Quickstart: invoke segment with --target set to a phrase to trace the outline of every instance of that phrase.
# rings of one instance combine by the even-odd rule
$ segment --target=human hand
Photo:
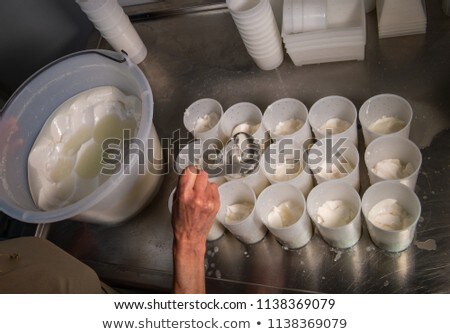
[[[208,182],[208,174],[204,171],[198,171],[194,166],[190,166],[183,171],[183,173],[179,179],[177,190],[174,196],[172,223],[175,242],[179,241],[188,242],[192,244],[200,244],[204,243],[220,206],[219,193],[218,194],[217,184]]]
[[[175,293],[205,293],[204,264],[204,257],[206,249],[206,239],[220,206],[219,194],[216,184],[208,182],[208,174],[204,171],[198,171],[195,167],[191,166],[184,170],[182,175],[179,179],[177,190],[174,196],[174,200],[172,214],[172,223],[174,235],[173,250],[173,262],[174,266],[173,289]]]

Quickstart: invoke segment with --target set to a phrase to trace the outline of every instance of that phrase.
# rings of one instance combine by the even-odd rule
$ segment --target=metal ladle
[[[258,168],[261,154],[261,150],[258,142],[250,134],[243,132],[238,132],[228,141],[223,152],[216,147],[209,148],[203,152],[203,168],[211,177],[215,177],[228,175],[233,177],[238,178],[254,173]]]

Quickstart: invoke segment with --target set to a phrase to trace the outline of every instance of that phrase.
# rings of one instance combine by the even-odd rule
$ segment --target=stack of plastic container
[[[227,0],[227,5],[246,47],[248,52],[260,69],[267,70],[271,70],[277,68],[283,61],[284,55],[281,38],[273,12],[269,0]]]
[[[326,16],[327,12],[327,0],[286,0],[284,3],[283,29],[288,34],[295,34],[308,31],[323,30],[327,28],[327,20]]]
[[[287,52],[296,66],[318,63],[352,60],[364,60],[366,39],[366,30],[364,1],[356,0],[285,0],[283,11],[283,29],[282,34]]]
[[[426,33],[427,20],[425,4],[423,0],[377,0],[378,32],[379,38],[383,38],[408,35],[421,34]]]
[[[96,28],[115,50],[119,52],[124,51],[134,63],[138,64],[144,60],[147,54],[147,49],[131,23],[128,16],[124,12],[117,0],[75,0]]]

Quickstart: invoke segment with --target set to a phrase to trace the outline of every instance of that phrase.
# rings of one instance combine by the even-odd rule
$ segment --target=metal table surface
[[[293,292],[351,293],[450,293],[450,157],[450,131],[446,130],[450,123],[450,19],[442,13],[439,1],[427,1],[428,34],[378,40],[375,11],[367,15],[367,41],[365,62],[343,62],[295,67],[287,55],[284,62],[277,70],[265,72],[258,69],[249,57],[227,10],[219,7],[203,11],[156,17],[134,23],[149,51],[148,57],[140,66],[147,76],[155,96],[154,122],[160,138],[168,138],[177,128],[186,135],[182,120],[184,109],[199,98],[211,97],[221,102],[225,110],[234,103],[245,101],[254,103],[264,110],[271,102],[284,97],[298,98],[309,107],[321,97],[334,94],[348,97],[359,108],[366,99],[380,93],[389,92],[403,96],[413,105],[414,115],[411,138],[422,148],[423,162],[416,189],[422,204],[422,212],[414,242],[406,251],[396,254],[384,252],[373,245],[364,226],[362,239],[352,249],[339,251],[328,246],[317,233],[304,248],[292,251],[284,250],[269,233],[261,243],[249,246],[240,243],[229,232],[217,241],[208,243],[205,261],[207,291],[217,293],[270,293]],[[150,291],[168,292],[171,288],[172,266],[172,234],[166,201],[178,178],[173,171],[165,179],[157,197],[138,217],[118,226],[101,226],[69,221],[51,224],[40,230],[43,235],[96,270],[101,278],[113,285]],[[361,166],[363,192],[368,183],[365,167]],[[111,48],[103,40],[100,47]]]

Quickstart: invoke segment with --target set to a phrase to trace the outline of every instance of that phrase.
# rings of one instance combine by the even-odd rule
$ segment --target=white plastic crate
[[[305,32],[294,34],[287,34],[284,30],[282,34],[287,51],[293,62],[297,66],[309,64],[350,60],[364,60],[366,39],[366,26],[364,2],[359,0],[327,0],[327,29],[323,30]]]
[[[377,0],[378,34],[380,38],[384,38],[400,36],[426,33],[427,21],[425,4],[424,0]]]
[[[364,60],[365,56],[365,45],[358,43],[351,44],[331,45],[326,47],[297,50],[290,50],[288,52],[293,62],[296,66],[300,66],[310,64],[344,61],[355,60]]]

